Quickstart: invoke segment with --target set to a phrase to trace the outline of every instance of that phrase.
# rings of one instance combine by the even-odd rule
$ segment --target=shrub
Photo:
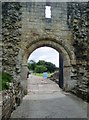
[[[12,77],[9,73],[3,72],[1,73],[0,74],[0,80],[1,78],[0,82],[2,82],[2,90],[7,89],[9,88],[9,84],[7,84],[11,82],[13,78]],[[1,91],[1,87],[0,89]]]

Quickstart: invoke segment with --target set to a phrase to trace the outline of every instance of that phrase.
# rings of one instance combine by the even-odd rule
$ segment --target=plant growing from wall
[[[2,90],[9,89],[9,84],[12,80],[13,79],[11,75],[9,73],[3,72],[1,73],[0,74],[0,79],[2,80],[0,80],[2,83]]]

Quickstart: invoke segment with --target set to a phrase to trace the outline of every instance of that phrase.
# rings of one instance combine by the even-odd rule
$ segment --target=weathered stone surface
[[[12,3],[6,2],[8,3],[2,3],[2,34],[3,50],[3,61],[2,59],[3,70],[11,73],[12,74],[15,69],[17,56],[19,51],[18,42],[22,41],[21,40],[20,38],[21,34],[19,28],[20,26],[19,25],[21,20],[21,16],[20,11],[21,7],[20,3]]]
[[[2,105],[2,118],[3,120],[9,118],[11,114],[11,112],[15,109],[16,109],[17,106],[19,106],[22,100],[22,98],[24,95],[22,87],[20,83],[20,82],[13,81],[12,83],[9,83],[10,85],[9,89],[4,91],[3,90],[2,97],[3,102]]]
[[[59,84],[59,71],[57,71],[50,76],[50,80],[54,81],[55,82],[58,84]]]
[[[68,23],[70,28],[73,32],[73,36],[74,40],[73,41],[73,45],[75,49],[76,62],[76,70],[77,74],[76,76],[77,80],[77,84],[76,84],[74,89],[76,89],[72,91],[74,92],[79,96],[84,99],[87,99],[88,89],[89,89],[88,87],[88,83],[89,79],[87,75],[89,71],[86,69],[88,65],[88,61],[89,57],[88,53],[89,49],[88,47],[89,45],[89,41],[88,43],[89,39],[88,37],[89,31],[89,12],[88,14],[89,6],[89,2],[87,3],[73,3],[75,4],[69,3],[68,6]]]
[[[11,74],[13,77],[13,79],[10,87],[9,90],[3,91],[3,97],[2,114],[2,119],[6,119],[9,118],[11,113],[16,106],[17,105],[19,105],[23,95],[23,91],[19,82],[15,82],[18,81],[22,80],[21,79],[20,75],[17,74],[20,73],[21,69],[21,62],[19,65],[18,55],[20,50],[18,45],[21,40],[20,38],[21,36],[21,30],[20,32],[21,24],[21,13],[20,11],[21,7],[20,3],[12,3],[6,2],[8,3],[2,3],[2,49],[3,53],[2,56],[2,64],[3,68],[2,70],[7,72]],[[16,81],[13,81],[14,80]]]

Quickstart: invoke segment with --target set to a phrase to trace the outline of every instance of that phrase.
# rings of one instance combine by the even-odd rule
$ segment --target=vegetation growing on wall
[[[3,73],[0,73],[0,79],[2,79],[2,90],[7,89],[9,89],[9,84],[12,80],[13,79],[11,75],[5,72],[1,72]]]

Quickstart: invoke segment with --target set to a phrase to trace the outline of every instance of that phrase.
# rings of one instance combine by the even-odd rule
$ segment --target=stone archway
[[[36,40],[36,41],[31,43],[26,46],[26,48],[23,53],[22,69],[22,84],[23,84],[25,89],[27,89],[27,82],[26,84],[27,74],[28,69],[27,66],[27,62],[28,58],[32,52],[38,48],[45,46],[47,46],[53,48],[59,52],[63,58],[64,64],[64,82],[63,89],[67,91],[68,91],[70,90],[72,86],[71,75],[72,64],[74,63],[75,64],[74,56],[72,52],[66,47],[68,46],[65,46],[59,43],[54,39],[54,40],[50,38],[51,39],[47,38],[45,39]]]

